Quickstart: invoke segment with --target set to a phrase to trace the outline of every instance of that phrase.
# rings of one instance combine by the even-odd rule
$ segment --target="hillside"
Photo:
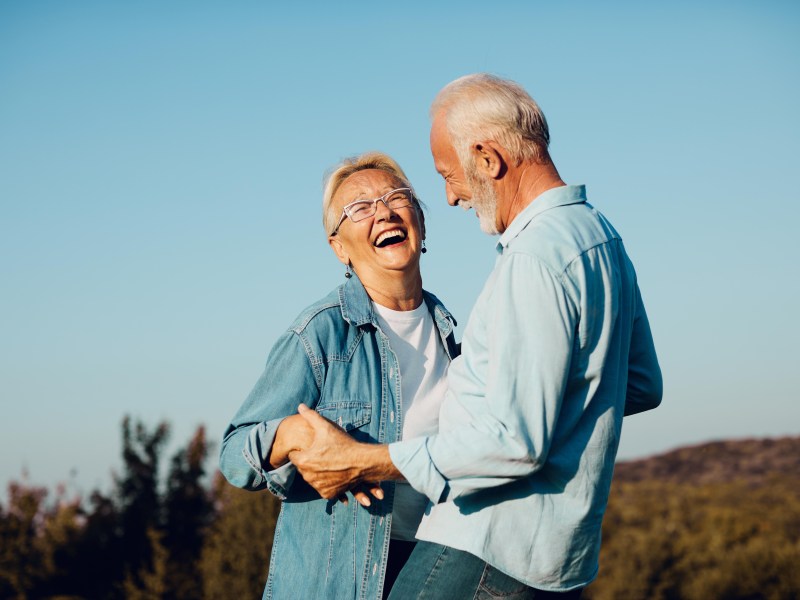
[[[776,438],[731,440],[718,441],[692,446],[685,446],[663,454],[642,459],[620,462],[615,466],[614,482],[637,482],[650,480],[664,482],[702,485],[738,481],[758,485],[766,483],[777,477],[786,477],[800,480],[800,436]]]
[[[604,519],[599,578],[586,589],[585,600],[797,600],[800,596],[800,471],[800,437],[729,440],[684,447],[654,457],[618,463],[613,481],[608,508]]]

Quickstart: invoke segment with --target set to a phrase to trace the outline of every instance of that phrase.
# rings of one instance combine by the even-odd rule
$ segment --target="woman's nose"
[[[376,207],[375,220],[389,220],[397,213],[387,205],[384,200],[378,200],[376,203]]]

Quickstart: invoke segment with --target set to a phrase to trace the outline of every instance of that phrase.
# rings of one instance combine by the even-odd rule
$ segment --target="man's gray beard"
[[[496,224],[496,217],[498,201],[497,193],[491,183],[490,179],[484,178],[477,173],[475,169],[465,169],[465,177],[471,193],[472,197],[466,208],[473,207],[478,214],[481,230],[489,235],[495,235],[499,234]]]

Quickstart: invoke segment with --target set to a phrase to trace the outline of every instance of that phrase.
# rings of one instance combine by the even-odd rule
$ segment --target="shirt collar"
[[[556,207],[586,202],[586,194],[585,185],[566,185],[549,189],[538,196],[513,220],[499,239],[496,247],[498,253],[502,253],[509,243],[523,231],[534,218],[543,212]]]

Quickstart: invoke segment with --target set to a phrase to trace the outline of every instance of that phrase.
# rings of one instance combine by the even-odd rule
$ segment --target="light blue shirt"
[[[448,391],[441,410],[439,435],[390,444],[390,456],[410,484],[433,501],[420,527],[417,537],[472,553],[516,579],[543,590],[564,591],[587,585],[597,575],[601,528],[624,416],[657,407],[662,397],[662,381],[651,334],[632,264],[618,235],[607,219],[586,202],[584,186],[563,186],[541,194],[517,216],[499,239],[497,263],[476,303],[464,333],[461,356],[452,362],[448,375]]]

